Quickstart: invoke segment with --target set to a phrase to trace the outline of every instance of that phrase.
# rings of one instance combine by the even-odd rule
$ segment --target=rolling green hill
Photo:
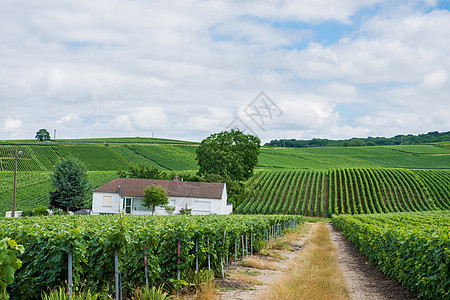
[[[59,157],[73,156],[83,162],[89,171],[104,171],[123,170],[142,164],[149,166],[155,166],[167,170],[196,170],[197,166],[195,159],[197,146],[193,145],[154,144],[104,144],[100,143],[86,144],[62,143],[58,144],[20,145],[6,145],[0,146],[0,171],[13,171],[15,150],[24,152],[18,158],[18,171],[51,171]],[[287,168],[310,169],[357,168],[378,168],[383,167],[421,169],[450,169],[450,149],[429,145],[410,145],[406,146],[352,147],[294,148],[261,148],[258,168]]]
[[[83,162],[92,178],[93,188],[107,182],[116,176],[118,170],[126,170],[131,166],[145,165],[173,171],[196,170],[196,151],[198,144],[182,141],[142,138],[118,138],[114,139],[92,139],[70,140],[53,142],[17,141],[0,143],[0,216],[10,209],[12,196],[12,172],[14,168],[15,151],[22,151],[18,158],[18,187],[17,192],[18,210],[49,204],[48,193],[50,189],[49,174],[60,157],[72,156]],[[402,168],[404,173],[408,169],[419,177],[428,178],[432,169],[437,170],[450,169],[450,149],[431,145],[402,145],[396,146],[346,147],[286,148],[262,147],[257,170],[280,170],[284,174],[282,178],[292,186],[297,185],[299,190],[306,186],[313,190],[305,195],[287,188],[282,197],[301,197],[310,199],[307,203],[299,202],[281,204],[281,208],[277,207],[278,203],[258,208],[259,212],[273,213],[278,210],[282,212],[318,215],[327,215],[331,212],[347,212],[349,208],[353,214],[353,207],[340,205],[334,209],[335,198],[331,197],[334,191],[334,178],[345,178],[334,174],[334,169],[356,169],[380,175],[391,170],[382,170],[388,168]],[[427,181],[426,193],[432,193],[432,186],[437,190],[448,172],[443,172],[443,177],[435,178],[436,182]],[[271,200],[281,196],[282,192],[273,188],[266,194],[259,195]],[[400,194],[386,192],[383,197],[388,198]],[[423,180],[416,182],[423,191]],[[391,189],[399,191],[400,187],[394,185]],[[260,191],[264,186],[254,186]],[[370,207],[368,212],[377,211]],[[377,184],[377,176],[372,183]],[[274,186],[282,185],[281,181]],[[413,192],[405,192],[406,196]],[[357,196],[349,194],[349,198]],[[333,203],[331,211],[329,203]],[[244,212],[242,207],[239,212]]]

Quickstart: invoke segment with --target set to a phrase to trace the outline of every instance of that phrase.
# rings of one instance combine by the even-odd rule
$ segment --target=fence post
[[[221,256],[221,266],[222,276],[224,279],[224,273],[223,260],[223,256]],[[224,230],[223,243],[223,247],[225,251],[225,244],[226,234],[226,230]]]
[[[235,257],[234,255],[235,268],[237,268],[237,238],[235,238]]]
[[[251,247],[250,245],[251,256],[253,256],[253,232],[251,232]]]
[[[245,251],[247,257],[248,255],[248,237],[246,232],[245,237]]]
[[[118,252],[116,248],[115,253],[115,299],[118,300],[119,300],[119,293],[120,295],[119,288],[119,267]]]
[[[177,254],[177,279],[179,283],[180,279],[180,271],[179,266],[180,262],[181,248],[181,241],[178,241]],[[177,290],[177,297],[179,297],[179,290]]]
[[[146,252],[146,248],[145,245],[143,249],[144,257],[145,273],[146,287],[148,291],[149,288],[148,271],[148,262]]]
[[[211,267],[210,254],[209,238],[208,236],[207,242],[208,256],[208,268],[210,271]]]
[[[69,300],[72,298],[73,280],[72,275],[73,277],[73,273],[72,256],[72,249],[70,249],[68,255],[68,282],[69,296]]]
[[[198,260],[198,239],[197,237],[195,244],[195,259],[196,267],[196,271],[197,273],[199,269]]]

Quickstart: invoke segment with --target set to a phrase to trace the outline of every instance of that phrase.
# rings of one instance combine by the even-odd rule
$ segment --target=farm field
[[[197,146],[193,145],[154,144],[151,145],[135,143],[131,144],[110,144],[103,143],[81,144],[73,143],[41,144],[35,145],[18,145],[0,146],[0,171],[13,171],[15,150],[24,152],[18,157],[18,170],[25,171],[51,171],[59,157],[74,156],[85,164],[88,170],[93,171],[123,170],[131,166],[142,164],[149,166],[156,166],[164,170],[197,170],[197,164],[195,160]],[[291,148],[262,148],[259,158],[258,169],[279,169],[283,168],[294,169],[314,169],[327,170],[335,168],[385,168],[438,169],[450,169],[450,150],[430,145],[412,145],[408,146],[356,147]]]
[[[448,275],[450,262],[450,254],[448,249],[450,245],[449,233],[450,229],[450,210],[444,211],[405,213],[398,213],[367,215],[356,215],[352,216],[346,215],[333,216],[332,222],[334,227],[338,228],[371,262],[385,274],[422,298],[429,299],[450,299],[450,283]]]
[[[434,210],[450,210],[450,172],[445,170],[372,169],[359,168],[357,169],[311,170],[294,170],[262,171],[256,174],[247,184],[243,202],[236,208],[236,212],[244,214],[297,214],[311,216],[330,216],[334,214],[352,214],[425,211]]]
[[[16,202],[16,210],[19,211],[29,209],[33,209],[39,206],[44,206],[48,207],[50,202],[49,197],[49,193],[52,189],[50,179],[51,172],[18,172],[17,179]],[[0,216],[5,216],[5,211],[11,211],[13,194],[13,172],[0,172]],[[89,171],[88,173],[89,182],[93,189],[102,185],[117,177],[117,172],[113,171]],[[89,204],[92,200],[92,195],[90,195],[84,200]]]
[[[162,283],[174,287],[178,269],[183,281],[197,269],[205,269],[210,268],[218,272],[226,269],[226,262],[233,263],[237,253],[240,259],[263,247],[266,241],[282,234],[284,229],[292,227],[302,222],[302,216],[219,216],[215,215],[203,216],[115,216],[64,216],[3,219],[0,225],[0,239],[6,236],[10,237],[25,247],[25,252],[19,256],[23,263],[22,267],[16,272],[15,279],[8,290],[14,299],[40,299],[40,291],[63,284],[67,279],[67,259],[69,251],[73,253],[73,276],[76,283],[84,282],[86,286],[96,292],[106,291],[114,275],[114,257],[116,248],[119,254],[122,291],[128,292],[138,285],[145,286],[144,248],[148,261],[148,276],[151,285],[157,286]]]

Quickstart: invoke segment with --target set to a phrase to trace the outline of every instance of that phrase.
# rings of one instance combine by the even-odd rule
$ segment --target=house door
[[[124,201],[123,206],[123,210],[124,210],[126,214],[131,214],[132,204],[132,198],[125,198]]]

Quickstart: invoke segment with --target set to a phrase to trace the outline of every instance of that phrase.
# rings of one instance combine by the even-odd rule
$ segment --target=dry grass
[[[241,261],[240,265],[244,266],[257,269],[264,270],[278,270],[278,266],[276,262],[270,261],[265,260],[254,256],[250,256],[245,260]]]
[[[262,285],[263,283],[259,280],[254,277],[254,276],[247,274],[246,274],[239,272],[234,272],[232,275],[233,279],[234,279],[239,282],[247,284],[256,285]]]
[[[308,223],[304,223],[301,225],[296,227],[289,231],[283,236],[275,240],[271,240],[258,254],[265,256],[269,256],[273,258],[278,261],[287,259],[287,257],[282,255],[281,252],[289,250],[294,252],[294,245],[297,245],[298,242],[309,230],[312,224]]]
[[[300,255],[294,259],[289,270],[270,286],[269,290],[260,298],[264,299],[301,299],[316,300],[329,299],[350,299],[345,279],[340,269],[336,249],[330,238],[330,232],[324,223],[318,223],[313,226],[311,235],[307,240],[306,245]]]

